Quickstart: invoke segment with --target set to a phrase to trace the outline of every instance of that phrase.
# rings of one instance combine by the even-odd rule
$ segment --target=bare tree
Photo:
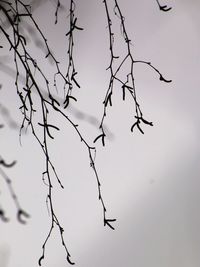
[[[76,6],[79,2],[75,0],[69,0],[69,6],[65,3],[58,0],[52,3],[55,5],[55,24],[58,24],[60,11],[67,13],[68,30],[66,33],[66,44],[67,49],[66,68],[63,68],[51,48],[52,47],[34,16],[34,9],[44,1],[32,1],[28,3],[22,0],[12,0],[14,1],[0,0],[0,22],[1,41],[0,48],[8,54],[12,56],[13,61],[11,69],[2,62],[0,62],[2,71],[15,76],[14,81],[16,91],[21,103],[19,108],[22,116],[22,120],[19,131],[20,140],[24,129],[29,129],[37,141],[44,156],[44,170],[42,174],[42,178],[44,182],[48,187],[47,198],[47,204],[50,215],[51,225],[46,237],[42,246],[42,254],[37,263],[41,266],[45,255],[46,245],[55,227],[57,228],[61,238],[61,243],[66,253],[68,263],[74,264],[64,238],[64,229],[56,213],[54,206],[52,176],[56,177],[58,183],[63,190],[64,188],[63,184],[58,175],[49,151],[49,140],[54,138],[54,131],[60,131],[59,127],[55,124],[51,122],[51,114],[56,113],[65,120],[69,127],[73,128],[74,132],[80,139],[88,153],[88,159],[97,183],[98,192],[98,196],[103,212],[103,224],[114,230],[113,224],[116,220],[107,216],[107,211],[105,202],[102,196],[100,179],[97,166],[95,161],[96,149],[94,145],[89,143],[79,128],[79,126],[71,117],[67,111],[73,102],[77,102],[75,91],[81,87],[78,77],[77,67],[77,63],[74,57],[74,46],[76,46],[76,41],[75,37],[78,32],[83,30],[76,13]],[[114,0],[113,1],[103,0],[109,45],[110,57],[107,69],[109,73],[109,79],[103,103],[103,112],[101,120],[99,124],[100,134],[94,139],[94,143],[100,140],[105,147],[107,137],[109,133],[105,125],[106,116],[108,111],[108,107],[112,105],[112,99],[116,84],[121,86],[122,100],[126,101],[127,98],[132,99],[134,121],[130,128],[132,132],[137,128],[144,135],[144,125],[153,126],[153,123],[144,117],[136,92],[134,69],[135,64],[143,64],[154,71],[162,82],[170,83],[153,64],[143,59],[137,60],[133,57],[131,40],[127,31],[125,18],[122,10],[120,6],[120,1]],[[17,218],[19,222],[25,224],[30,215],[23,209],[13,188],[11,180],[3,169],[14,167],[16,161],[7,162],[2,155],[0,158],[0,174],[8,188],[17,210]],[[124,56],[115,54],[115,44],[118,40],[115,37],[115,31],[113,25],[115,22],[114,17],[119,21],[121,34],[126,52]],[[53,67],[54,71],[53,75],[49,75],[45,68],[40,64],[32,51],[32,45],[45,52],[43,60]],[[9,222],[7,213],[1,205],[0,207],[0,216],[3,222]],[[162,4],[157,0],[155,1],[161,11],[168,11],[172,8]],[[1,112],[9,118],[9,114],[6,104],[1,103]],[[63,97],[57,96],[54,92],[59,91],[62,83]],[[121,73],[127,65],[129,66],[126,74],[122,76]],[[93,121],[98,124],[94,117]],[[40,86],[42,81],[44,86]],[[83,118],[87,117],[84,113]],[[1,86],[3,91],[3,83]],[[1,124],[1,128],[5,125]]]

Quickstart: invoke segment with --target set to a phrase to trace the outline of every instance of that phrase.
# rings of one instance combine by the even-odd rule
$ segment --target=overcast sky
[[[200,55],[199,16],[200,4],[198,0],[165,1],[168,5],[173,7],[170,12],[160,12],[155,0],[118,0],[126,18],[127,31],[133,44],[132,50],[135,59],[150,61],[168,79],[172,79],[172,84],[161,83],[157,74],[143,65],[135,66],[135,79],[137,94],[145,117],[154,123],[154,127],[144,127],[145,134],[129,132],[133,121],[131,101],[123,102],[119,86],[115,91],[113,103],[105,122],[109,133],[105,148],[97,144],[96,164],[102,184],[102,192],[107,208],[107,216],[118,220],[114,223],[115,231],[103,227],[102,210],[99,202],[95,176],[90,167],[87,151],[71,128],[56,115],[52,116],[52,121],[63,127],[62,131],[56,134],[55,142],[50,144],[51,154],[66,189],[61,190],[54,180],[55,190],[54,196],[56,211],[65,229],[65,239],[73,260],[77,267],[100,267],[200,267],[200,235],[199,231],[200,221],[200,149],[199,140],[200,124],[199,113]],[[39,147],[30,132],[23,136],[21,148],[17,129],[9,128],[9,122],[2,113],[0,119],[5,123],[5,128],[1,130],[0,142],[2,155],[10,160],[17,159],[17,165],[8,171],[22,206],[32,215],[26,226],[18,224],[15,219],[15,209],[1,179],[1,204],[7,207],[11,222],[6,224],[0,223],[0,267],[35,267],[42,252],[41,247],[48,232],[50,222],[45,202],[47,190],[41,179],[41,174],[44,170],[44,160]],[[75,59],[81,88],[76,94],[79,103],[71,107],[70,116],[80,124],[80,128],[90,143],[100,133],[97,126],[103,111],[102,103],[109,77],[106,69],[109,63],[109,47],[104,7],[102,1],[86,0],[77,2],[78,24],[85,30],[76,33],[75,46]],[[65,59],[66,54],[64,34],[68,31],[65,14],[61,12],[57,26],[53,24],[55,7],[50,1],[46,1],[34,13],[39,24],[46,33],[51,47],[55,49],[56,56],[61,61]],[[1,61],[0,66],[0,77],[3,87],[0,93],[0,103],[9,108],[10,115],[19,125],[21,121],[15,89],[11,71],[6,71]],[[55,231],[47,246],[44,267],[60,267],[67,266],[58,233]],[[33,49],[38,57],[42,60],[42,52]],[[123,41],[117,47],[119,54],[123,47]],[[11,68],[11,57],[4,63]],[[116,30],[120,32],[119,23],[116,19]],[[77,109],[82,112],[82,121]],[[45,71],[48,65],[44,65]]]

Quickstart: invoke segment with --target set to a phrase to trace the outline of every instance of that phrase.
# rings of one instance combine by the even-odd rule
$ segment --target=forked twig
[[[126,52],[125,56],[120,59],[120,57],[115,55],[114,48],[114,38],[115,34],[113,30],[111,17],[108,5],[108,0],[103,1],[105,8],[108,27],[109,42],[110,58],[110,62],[108,68],[106,69],[110,71],[110,78],[107,89],[105,97],[103,102],[104,108],[103,114],[100,126],[101,133],[95,138],[94,143],[98,140],[102,141],[103,146],[105,145],[105,141],[106,133],[104,127],[104,121],[106,116],[108,105],[112,106],[112,98],[114,90],[115,83],[120,83],[122,91],[122,98],[125,102],[127,92],[131,95],[133,102],[135,113],[133,117],[137,119],[130,128],[132,132],[136,125],[138,129],[143,135],[144,132],[141,127],[141,123],[148,125],[153,126],[153,123],[145,119],[144,118],[140,105],[137,99],[135,83],[134,70],[134,65],[137,63],[145,64],[152,69],[159,75],[159,79],[164,82],[168,83],[172,81],[164,78],[160,71],[149,62],[141,60],[134,60],[132,53],[131,46],[131,40],[128,35],[125,24],[125,18],[122,12],[117,0],[114,0],[114,13],[120,21],[120,25],[122,34],[126,48]],[[126,63],[129,63],[129,69],[127,72],[125,80],[119,76],[119,72],[123,70]],[[119,63],[115,63],[116,67],[114,69],[114,61]]]
[[[14,60],[16,72],[15,86],[21,102],[20,108],[23,118],[20,130],[20,134],[24,127],[29,127],[40,146],[43,152],[45,159],[45,169],[42,175],[44,181],[48,188],[47,197],[47,202],[51,219],[51,225],[46,238],[42,246],[42,254],[38,262],[40,266],[45,256],[46,245],[50,237],[55,226],[57,226],[60,236],[62,245],[65,250],[68,263],[74,264],[69,257],[71,257],[64,238],[64,230],[58,218],[54,207],[52,194],[53,190],[52,171],[61,187],[61,188],[65,188],[59,178],[49,153],[49,139],[54,139],[52,132],[52,130],[59,130],[58,127],[50,122],[50,118],[51,110],[62,116],[76,132],[88,151],[89,160],[97,181],[98,191],[98,196],[102,206],[103,212],[103,218],[104,224],[114,229],[110,223],[116,219],[107,219],[106,214],[106,208],[102,197],[100,179],[95,165],[93,151],[96,149],[90,145],[83,136],[78,127],[65,113],[58,100],[52,95],[50,83],[43,70],[36,61],[29,51],[25,37],[20,32],[21,15],[19,6],[23,6],[23,15],[30,19],[30,21],[41,36],[47,50],[46,58],[51,57],[55,63],[56,71],[54,78],[54,86],[56,86],[56,76],[59,75],[62,79],[64,84],[70,85],[74,80],[75,70],[73,60],[71,60],[73,50],[70,50],[70,63],[67,76],[65,76],[62,72],[59,66],[59,63],[51,51],[46,38],[32,15],[30,6],[25,4],[20,0],[14,0],[15,5],[8,4],[10,8],[9,10],[0,4],[0,8],[9,23],[13,38],[8,33],[0,24],[0,29],[10,46],[10,50],[14,51]],[[69,36],[70,49],[73,47],[73,32],[75,28],[80,30],[76,24],[77,19],[74,16],[74,1],[72,0],[71,3],[71,20]],[[41,115],[39,121],[35,122],[35,118],[34,114],[39,112],[32,95],[33,87],[40,101],[39,110]],[[44,93],[35,77],[35,72],[36,70],[46,84],[46,92]],[[20,73],[23,72],[25,77],[25,83],[21,89],[19,81]],[[42,127],[43,130],[42,137],[38,134],[38,127]],[[68,98],[73,98],[71,95],[71,91],[68,92]]]

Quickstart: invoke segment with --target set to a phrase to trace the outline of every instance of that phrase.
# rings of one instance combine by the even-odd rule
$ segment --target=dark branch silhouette
[[[141,63],[146,65],[155,71],[159,75],[159,79],[164,82],[168,83],[172,81],[164,78],[160,71],[149,62],[141,60],[134,60],[132,53],[131,44],[131,40],[128,35],[125,24],[125,18],[122,12],[117,0],[114,0],[114,13],[120,21],[121,31],[125,46],[127,51],[125,56],[121,57],[115,54],[114,50],[115,38],[115,34],[113,30],[112,24],[113,24],[110,13],[107,0],[104,0],[103,3],[104,3],[107,21],[108,27],[109,43],[110,57],[110,61],[109,65],[107,69],[110,73],[110,78],[105,98],[103,102],[104,107],[103,114],[100,126],[101,134],[93,141],[101,140],[104,147],[106,134],[104,127],[104,122],[107,112],[108,106],[112,106],[112,97],[114,92],[115,82],[121,84],[122,94],[122,98],[124,102],[128,93],[132,98],[135,111],[134,117],[138,119],[135,121],[131,128],[132,132],[136,125],[138,129],[143,135],[144,133],[141,127],[141,123],[148,125],[153,126],[153,123],[148,121],[144,119],[142,111],[139,103],[137,99],[136,89],[135,85],[134,68],[135,63]],[[119,73],[123,68],[128,61],[129,65],[129,70],[124,78],[125,79],[120,78]],[[116,66],[114,68],[114,61]]]
[[[21,18],[24,17],[29,18],[30,22],[39,34],[46,50],[46,59],[51,58],[55,66],[54,85],[55,89],[57,85],[56,77],[59,76],[64,84],[64,89],[67,84],[69,88],[64,101],[65,109],[68,105],[69,99],[76,99],[71,95],[72,89],[72,83],[79,87],[75,77],[76,73],[73,58],[73,31],[83,29],[76,25],[77,18],[74,18],[74,14],[75,8],[74,1],[71,1],[70,10],[70,30],[67,36],[69,35],[69,63],[66,76],[64,75],[60,68],[59,63],[51,51],[47,40],[33,16],[31,12],[31,6],[24,4],[21,0],[17,0],[14,4],[5,1],[9,9],[0,4],[0,9],[5,17],[13,36],[13,39],[11,36],[1,24],[0,29],[14,54],[14,61],[16,73],[15,82],[17,93],[21,102],[20,108],[23,118],[20,130],[20,139],[23,128],[30,128],[34,137],[36,138],[41,148],[45,158],[45,169],[43,173],[43,179],[48,186],[47,195],[47,202],[50,213],[51,221],[51,226],[42,247],[42,254],[38,262],[40,266],[45,256],[46,245],[53,231],[55,226],[57,226],[66,255],[68,263],[74,264],[70,258],[70,254],[64,239],[64,229],[60,223],[59,219],[56,214],[54,207],[52,194],[53,190],[52,178],[50,173],[53,172],[61,188],[65,188],[58,176],[50,155],[48,147],[48,139],[54,139],[51,129],[58,130],[60,129],[56,126],[49,122],[50,114],[52,111],[56,112],[66,119],[66,123],[73,128],[88,151],[89,160],[97,181],[98,191],[98,197],[103,209],[103,219],[104,225],[114,229],[110,222],[115,222],[115,219],[108,219],[106,216],[106,209],[101,191],[101,185],[94,159],[93,150],[95,154],[95,147],[90,146],[80,131],[77,124],[72,121],[64,112],[58,100],[52,95],[51,90],[50,83],[46,75],[41,66],[39,66],[29,51],[26,39],[21,33],[20,28]],[[46,85],[46,92],[48,95],[48,99],[43,93],[38,82],[35,78],[34,72],[37,72],[44,81]],[[28,217],[28,214],[20,208],[18,208],[17,218],[21,223],[25,223],[24,217]],[[37,108],[32,96],[32,89],[34,88],[40,101],[40,107]],[[25,80],[24,84],[21,88],[19,81],[20,73],[23,73]],[[35,122],[34,117],[34,113],[38,113],[39,111],[41,115],[40,121]],[[42,126],[43,130],[43,136],[40,138],[37,128]],[[57,21],[58,5],[56,13],[56,23]],[[21,8],[24,13],[20,13]]]
[[[4,180],[8,188],[10,195],[12,198],[17,210],[17,219],[20,223],[25,224],[27,219],[30,217],[28,213],[24,210],[22,208],[19,202],[16,194],[12,185],[12,181],[11,180],[4,171],[2,167],[1,169],[1,165],[4,167],[9,168],[13,167],[15,165],[16,161],[14,161],[10,163],[5,162],[5,161],[1,156],[0,163],[0,174],[1,176]],[[5,213],[5,211],[0,206],[0,216],[1,218],[4,222],[8,222],[9,220]]]
[[[171,10],[172,8],[173,7],[169,7],[166,5],[161,5],[159,1],[160,0],[156,0],[156,1],[158,5],[160,10],[166,12]]]
[[[64,228],[61,224],[54,207],[54,200],[53,195],[54,189],[53,178],[55,178],[61,189],[65,188],[58,174],[50,153],[49,146],[50,140],[55,138],[54,133],[60,131],[60,127],[52,122],[52,114],[56,113],[59,117],[64,119],[66,124],[73,129],[75,133],[87,151],[89,164],[93,171],[97,186],[99,202],[101,206],[103,215],[103,224],[113,230],[115,229],[113,225],[116,220],[107,216],[107,211],[101,188],[101,184],[97,166],[95,162],[96,148],[88,142],[86,137],[82,133],[77,123],[69,115],[66,111],[70,110],[71,104],[77,102],[74,92],[74,88],[80,88],[80,84],[77,78],[77,68],[74,59],[75,34],[83,30],[79,23],[76,13],[76,0],[70,0],[68,11],[69,28],[66,34],[67,44],[67,69],[64,71],[51,48],[50,44],[33,15],[33,11],[38,1],[25,4],[23,0],[14,0],[11,2],[5,0],[0,1],[0,14],[2,18],[2,23],[0,23],[0,31],[9,49],[9,53],[13,56],[14,76],[14,80],[16,91],[20,101],[20,111],[22,116],[22,120],[19,131],[20,141],[24,130],[28,128],[37,141],[44,156],[44,169],[42,175],[42,179],[47,187],[47,195],[46,200],[51,224],[43,243],[41,256],[38,261],[39,266],[41,266],[45,257],[46,247],[54,229],[58,231],[61,240],[61,244],[66,254],[66,259],[69,264],[73,265],[67,243],[64,236]],[[147,120],[143,115],[137,96],[135,83],[134,68],[138,63],[143,64],[154,72],[160,80],[166,83],[170,83],[153,64],[144,60],[134,60],[132,53],[131,40],[127,32],[124,15],[117,0],[109,1],[114,3],[114,13],[110,11],[108,0],[103,0],[108,28],[110,57],[109,64],[107,68],[110,74],[107,88],[103,104],[103,114],[100,123],[100,134],[94,139],[94,143],[101,141],[103,146],[105,146],[106,137],[109,137],[109,132],[105,125],[105,119],[108,111],[108,107],[113,105],[112,97],[115,91],[116,84],[120,84],[122,95],[122,100],[126,101],[128,95],[132,100],[134,106],[132,131],[136,128],[144,135],[143,125],[153,126],[152,122]],[[29,217],[29,215],[20,205],[16,194],[13,188],[11,180],[4,171],[4,168],[13,168],[16,161],[8,162],[2,157],[0,157],[0,176],[4,179],[17,210],[17,220],[24,225]],[[29,46],[29,41],[44,52],[44,62],[51,63],[54,70],[54,76],[49,78],[47,71],[42,65],[38,63]],[[113,25],[114,21],[112,17],[117,18],[120,22],[120,26],[121,34],[126,51],[125,55],[115,55],[115,47],[116,39]],[[55,24],[59,25],[59,14],[61,10],[66,10],[62,5],[60,0],[52,1],[55,5]],[[80,117],[84,118],[96,125],[97,122],[95,118],[85,113],[81,113],[74,108],[74,114]],[[60,87],[57,80],[62,83],[65,98],[61,98],[53,93]],[[0,68],[13,77],[13,69],[7,66],[3,63],[0,63]],[[9,220],[5,210],[0,205],[0,219],[5,222]],[[168,11],[172,8],[162,5],[156,0],[161,11]],[[10,118],[7,108],[0,104],[0,113],[7,112],[7,118]],[[126,64],[130,66],[123,79],[119,74],[124,70]],[[32,39],[28,41],[28,36],[24,33],[25,29],[32,33]],[[40,80],[43,81],[44,86],[41,86]],[[3,45],[0,45],[0,49],[4,49]],[[0,128],[3,128],[4,124],[0,124]],[[37,118],[34,114],[38,114]]]
[[[76,77],[78,73],[77,72],[75,66],[73,54],[74,50],[74,31],[77,30],[83,30],[83,28],[77,25],[77,18],[75,15],[75,2],[74,0],[70,0],[70,12],[69,17],[70,21],[69,30],[66,34],[66,35],[68,38],[68,48],[67,52],[68,56],[68,64],[66,76],[67,81],[65,85],[64,83],[64,90],[67,83],[68,87],[65,97],[64,106],[65,104],[64,108],[67,108],[71,100],[77,101],[77,99],[71,95],[74,87],[75,86],[79,88],[80,88],[80,86],[78,82]]]

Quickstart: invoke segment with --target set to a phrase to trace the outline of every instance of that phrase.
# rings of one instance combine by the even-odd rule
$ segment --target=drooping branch
[[[75,2],[74,0],[70,0],[69,19],[69,30],[66,34],[66,35],[68,38],[68,48],[67,52],[68,56],[68,63],[66,76],[68,88],[65,94],[64,107],[65,108],[67,108],[71,100],[77,101],[77,100],[73,95],[72,97],[72,93],[74,86],[80,88],[80,85],[77,80],[76,75],[77,77],[77,72],[75,67],[74,58],[74,32],[77,30],[82,30],[84,29],[77,25],[77,18],[75,15],[75,11],[76,7]],[[66,83],[64,86],[64,90],[66,85]]]
[[[34,63],[33,58],[29,54],[23,40],[20,38],[18,44],[16,40],[20,36],[19,29],[18,25],[12,24],[12,21],[9,15],[5,9],[3,9],[4,13],[9,21],[11,25],[14,37],[12,41],[10,37],[4,29],[0,25],[0,28],[9,43],[11,48],[14,52],[14,60],[16,68],[16,79],[15,83],[17,90],[17,92],[20,98],[22,105],[20,108],[22,113],[24,117],[22,123],[21,130],[24,126],[26,122],[31,129],[33,134],[39,143],[44,153],[46,160],[46,168],[44,172],[47,176],[48,184],[48,202],[50,206],[51,216],[51,220],[52,224],[50,230],[46,239],[43,245],[43,252],[42,256],[39,261],[40,266],[41,265],[41,261],[44,257],[44,255],[46,244],[51,234],[53,228],[56,223],[60,231],[62,242],[67,254],[67,259],[69,263],[73,263],[70,260],[70,256],[63,238],[63,231],[61,231],[62,228],[58,220],[55,212],[53,207],[52,192],[52,184],[50,174],[50,168],[52,169],[57,178],[62,188],[63,187],[55,171],[55,169],[50,159],[48,150],[47,137],[49,130],[47,118],[48,111],[45,100],[34,77],[32,73],[31,67]],[[32,99],[31,90],[34,86],[37,90],[37,92],[41,102],[43,126],[43,140],[40,139],[35,130],[35,127],[33,119],[33,113],[37,111],[33,108],[34,103]],[[26,79],[26,87],[23,87],[23,91],[21,91],[18,85],[19,67],[19,62],[24,69]],[[40,70],[38,66],[34,64],[34,66],[40,73],[45,80],[48,93],[50,94],[49,82]],[[52,103],[54,103],[53,100],[52,98]],[[51,102],[48,103],[51,104]]]
[[[131,129],[132,132],[136,125],[138,129],[143,135],[144,133],[141,127],[141,123],[148,125],[153,126],[153,123],[145,119],[144,118],[140,105],[137,99],[135,83],[134,71],[134,67],[135,63],[140,63],[145,64],[159,74],[159,79],[167,83],[172,81],[165,79],[158,69],[154,67],[151,63],[141,60],[134,60],[132,53],[131,46],[131,40],[128,35],[125,24],[125,18],[122,12],[117,0],[114,0],[114,13],[120,21],[120,25],[123,39],[124,39],[124,44],[126,47],[126,53],[124,57],[120,58],[119,56],[115,56],[114,49],[114,33],[112,27],[112,22],[107,0],[103,1],[105,8],[108,27],[109,42],[110,58],[110,62],[108,68],[106,69],[110,71],[110,79],[108,85],[108,89],[107,89],[105,98],[103,102],[104,108],[103,114],[100,126],[101,134],[93,141],[101,140],[103,145],[105,145],[105,140],[106,134],[104,128],[104,121],[106,116],[108,105],[112,106],[112,97],[115,85],[115,83],[121,84],[122,94],[122,98],[125,102],[127,92],[131,95],[133,102],[135,112],[134,117],[136,120],[132,126]],[[124,69],[126,63],[130,64],[126,76],[123,80],[118,74],[123,69]],[[118,65],[116,62],[116,66],[114,69],[114,61],[119,62]]]
[[[95,138],[94,143],[99,139],[101,139],[103,146],[105,146],[105,137],[106,135],[104,127],[104,120],[106,116],[107,106],[109,103],[111,107],[112,105],[112,98],[114,83],[115,76],[114,73],[114,68],[113,66],[114,60],[118,58],[118,57],[114,55],[114,50],[113,46],[114,42],[114,34],[112,30],[112,19],[111,21],[108,5],[107,0],[104,0],[103,2],[105,6],[106,16],[108,25],[109,39],[110,60],[107,70],[111,71],[110,72],[110,78],[108,87],[105,98],[103,102],[104,107],[103,116],[101,120],[100,127],[100,128],[102,132],[100,135]]]
[[[17,219],[20,223],[24,224],[26,223],[26,219],[30,217],[28,213],[22,208],[19,202],[16,194],[12,185],[12,181],[11,180],[4,171],[2,167],[8,168],[10,168],[14,166],[16,162],[17,161],[10,162],[12,163],[7,163],[1,156],[0,159],[0,165],[3,165],[0,168],[0,174],[1,176],[4,180],[7,186],[11,197],[16,207],[17,213]],[[4,210],[0,206],[0,216],[3,221],[6,222],[9,220],[6,215]]]
[[[8,33],[0,24],[0,29],[10,46],[10,50],[14,52],[14,61],[16,72],[15,82],[17,93],[21,102],[21,106],[20,108],[23,118],[20,130],[20,135],[23,128],[28,126],[31,130],[33,135],[38,142],[43,152],[45,159],[45,168],[42,176],[44,181],[47,186],[47,202],[50,213],[51,221],[51,226],[42,247],[42,254],[39,260],[39,265],[41,265],[45,255],[46,245],[50,237],[55,226],[57,226],[60,236],[62,245],[65,249],[67,261],[71,264],[73,264],[70,258],[70,254],[64,239],[64,230],[59,221],[54,208],[52,192],[53,190],[52,171],[62,189],[63,186],[58,176],[53,163],[52,163],[49,151],[49,138],[52,139],[54,138],[50,130],[59,130],[58,127],[50,122],[50,115],[52,111],[62,116],[69,124],[73,128],[88,151],[89,161],[96,178],[98,189],[98,196],[102,206],[103,212],[103,218],[104,224],[114,229],[110,222],[116,221],[113,219],[107,219],[106,214],[106,208],[102,197],[100,179],[95,164],[93,153],[96,149],[90,146],[79,130],[77,125],[66,115],[59,102],[52,94],[50,83],[44,72],[29,51],[25,37],[20,32],[21,15],[19,5],[23,7],[24,11],[23,15],[30,19],[30,21],[39,33],[44,43],[47,50],[46,58],[51,57],[55,63],[56,71],[54,78],[54,86],[56,86],[56,75],[60,75],[65,85],[70,83],[60,69],[59,64],[55,57],[52,53],[46,38],[32,15],[30,6],[25,4],[21,1],[15,0],[15,6],[11,5],[11,8],[8,10],[0,4],[0,7],[9,24],[13,38]],[[44,93],[35,77],[35,73],[36,71],[45,82],[46,88],[46,92]],[[33,88],[36,93],[39,100],[39,112],[32,94]],[[19,82],[20,73],[24,73],[25,81],[22,89]],[[73,14],[71,25],[73,33],[73,28],[77,28],[76,21]],[[36,122],[35,119],[34,114],[40,112],[40,120]],[[42,137],[40,137],[38,127],[42,127],[43,130]],[[74,4],[72,0],[70,4]],[[70,56],[73,57],[73,52]],[[74,66],[72,71],[75,71]],[[72,8],[72,15],[74,11]],[[14,23],[12,18],[12,17],[14,17]],[[70,32],[69,35],[73,37]],[[69,78],[73,81],[72,77]],[[73,98],[70,94],[69,97]]]
[[[20,204],[16,193],[12,184],[12,181],[8,176],[4,170],[6,167],[6,169],[14,167],[16,163],[16,160],[14,160],[10,162],[6,161],[1,155],[0,157],[0,175],[3,179],[8,189],[8,191],[13,202],[14,202],[16,209],[16,216],[19,223],[25,224],[27,219],[30,217],[28,213],[22,208]],[[4,107],[0,102],[0,113],[6,117],[10,124],[14,125],[15,122],[14,122],[10,116],[9,112],[6,107]],[[6,214],[6,212],[0,204],[0,218],[3,222],[7,222],[10,220],[9,219]],[[4,124],[0,124],[0,128],[1,130],[4,126]]]
[[[95,162],[96,149],[88,143],[86,138],[82,134],[77,124],[66,114],[65,110],[68,106],[71,100],[76,101],[73,92],[74,87],[81,87],[76,79],[77,73],[74,61],[74,34],[76,30],[84,30],[77,25],[77,18],[75,12],[75,0],[70,0],[69,17],[69,30],[66,35],[68,39],[68,62],[66,74],[64,74],[56,57],[52,51],[46,38],[32,14],[32,6],[24,4],[23,0],[14,0],[11,2],[2,0],[0,3],[0,11],[6,19],[6,28],[0,24],[0,30],[3,34],[13,54],[15,70],[15,84],[17,93],[21,102],[20,110],[23,117],[20,132],[20,139],[23,128],[31,129],[33,135],[38,142],[44,156],[44,170],[42,174],[42,179],[47,188],[47,195],[46,200],[49,212],[51,224],[45,240],[42,246],[42,254],[38,262],[41,267],[45,254],[46,246],[55,227],[60,235],[61,243],[65,250],[68,263],[73,264],[69,251],[64,238],[64,229],[60,222],[55,209],[53,196],[54,184],[54,177],[63,190],[64,187],[57,173],[55,166],[51,159],[51,154],[49,148],[49,140],[54,138],[53,132],[61,130],[51,120],[51,114],[54,112],[64,118],[69,127],[72,127],[87,151],[90,165],[93,170],[97,183],[98,197],[102,208],[104,225],[114,229],[112,224],[116,219],[108,219],[106,215],[106,207],[102,196],[100,179]],[[101,134],[95,138],[94,142],[100,139],[105,146],[105,138],[108,134],[104,123],[109,105],[112,106],[112,99],[116,84],[121,85],[122,97],[124,102],[127,98],[127,94],[131,97],[133,104],[133,114],[134,122],[131,128],[132,132],[136,126],[142,134],[144,133],[142,125],[147,125],[151,126],[154,124],[144,118],[136,93],[134,71],[135,63],[144,64],[158,75],[160,80],[168,83],[172,81],[164,78],[160,71],[149,62],[142,60],[134,60],[132,53],[131,41],[127,32],[125,23],[125,19],[117,0],[114,0],[114,13],[119,20],[122,34],[123,42],[126,49],[126,55],[119,56],[115,54],[115,35],[111,13],[108,6],[108,0],[103,1],[105,8],[108,27],[110,58],[109,65],[107,69],[110,74],[108,85],[103,104],[103,115],[100,124]],[[48,79],[46,71],[36,60],[30,52],[26,38],[21,31],[20,27],[24,19],[29,20],[30,23],[37,32],[46,52],[46,59],[51,59],[54,64],[55,72],[52,80]],[[11,195],[16,202],[18,218],[21,223],[25,223],[24,219],[29,215],[21,209],[9,179],[1,168],[0,170],[1,174],[8,185]],[[53,82],[53,89],[57,89],[57,77],[62,79],[64,91],[64,107],[63,106],[63,100],[53,94],[51,83]],[[55,25],[58,21],[58,14],[61,7],[61,0],[56,0],[55,19]],[[3,158],[0,162],[4,167],[11,167],[15,163],[7,163]],[[0,216],[4,221],[8,220],[4,211],[0,206]],[[129,68],[124,78],[121,78],[120,74],[128,64]],[[42,89],[35,75],[36,73],[45,85],[45,89]],[[156,0],[161,10],[166,11],[172,9],[162,5]],[[33,89],[39,102],[37,103],[33,94]],[[19,79],[23,76],[23,80]],[[38,116],[34,116],[37,112]]]

